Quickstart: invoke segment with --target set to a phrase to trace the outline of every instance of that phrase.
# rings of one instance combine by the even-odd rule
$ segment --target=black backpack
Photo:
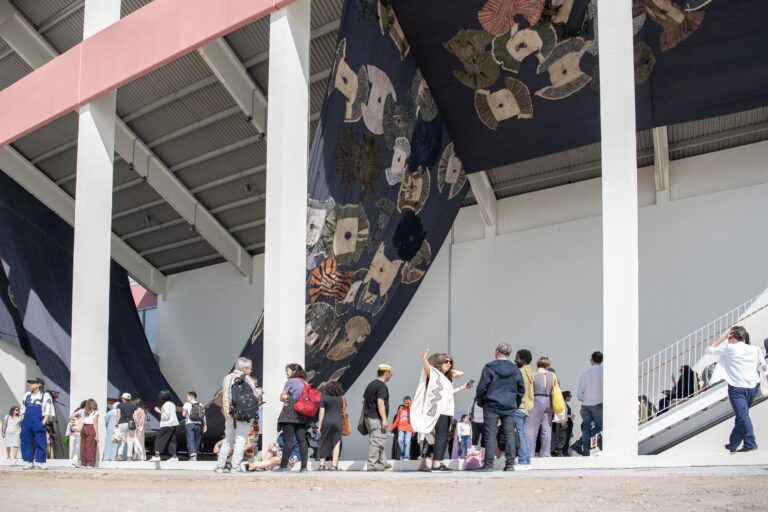
[[[205,415],[205,408],[202,404],[198,403],[192,403],[187,417],[189,421],[194,422],[202,422]]]
[[[258,413],[260,404],[254,393],[250,384],[246,381],[245,377],[240,376],[235,379],[232,384],[230,396],[230,411],[231,415],[235,420],[242,421],[249,421],[258,417]]]

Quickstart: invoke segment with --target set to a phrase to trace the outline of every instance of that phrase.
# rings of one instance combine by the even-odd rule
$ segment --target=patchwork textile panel
[[[319,124],[310,151],[308,175],[306,264],[306,365],[310,378],[316,383],[339,379],[348,388],[369,363],[403,313],[448,234],[468,188],[462,162],[449,139],[431,92],[417,67],[395,13],[387,1],[355,0],[345,2],[335,60]],[[262,360],[263,323],[261,319],[242,353],[257,362]]]
[[[29,350],[25,334],[15,301],[14,295],[6,276],[4,265],[0,261],[0,339],[9,343],[28,352]]]
[[[70,409],[69,393],[71,342],[72,272],[73,229],[55,214],[6,175],[0,171],[0,259],[7,281],[0,280],[3,295],[11,294],[13,311],[19,344],[41,369],[48,389],[60,392],[58,400],[67,415]],[[115,398],[126,391],[151,403],[156,401],[160,390],[171,389],[155,361],[136,311],[126,271],[113,261],[111,269],[108,374],[108,397]],[[4,300],[0,306],[0,321],[3,317]],[[0,328],[6,329],[6,323],[3,319]]]
[[[406,38],[468,172],[486,170],[600,141],[598,61],[600,54],[596,0],[390,0]],[[768,24],[768,3],[764,0],[621,0],[632,2],[637,130],[712,117],[768,105]]]

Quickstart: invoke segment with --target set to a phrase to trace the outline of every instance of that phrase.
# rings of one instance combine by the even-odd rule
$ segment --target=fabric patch
[[[308,198],[307,219],[307,226],[306,230],[307,234],[306,243],[307,248],[310,252],[318,243],[324,226],[326,217],[329,211],[335,207],[335,202],[333,198],[323,201]]]
[[[540,64],[551,54],[557,42],[557,35],[552,23],[542,22],[532,28],[518,30],[518,25],[514,24],[510,30],[494,38],[492,44],[492,54],[496,62],[504,69],[515,73],[519,72],[522,61],[529,56],[536,54]]]
[[[574,0],[551,0],[550,5],[555,11],[555,15],[551,17],[552,24],[567,24],[573,8]]]
[[[344,327],[344,335],[336,342],[333,345],[327,353],[327,357],[334,361],[341,361],[355,354],[357,345],[363,342],[371,332],[371,327],[369,322],[363,316],[354,316],[345,322]]]
[[[410,144],[407,139],[403,137],[399,137],[395,142],[393,152],[392,161],[390,167],[385,170],[385,175],[389,185],[394,185],[402,181],[406,170],[406,163],[411,153]]]
[[[310,304],[317,302],[320,298],[325,297],[329,298],[337,302],[344,299],[351,285],[353,273],[339,270],[335,259],[329,258],[324,261],[310,273],[309,284],[309,300]]]
[[[410,51],[410,47],[406,39],[403,31],[392,7],[387,0],[379,0],[378,5],[378,13],[380,29],[382,35],[389,35],[392,40],[399,51],[401,60],[404,60]]]
[[[488,0],[483,7],[478,13],[478,20],[483,28],[490,33],[494,35],[498,35],[509,30],[515,22],[515,15],[522,15],[530,26],[536,25],[541,17],[544,8],[545,0]]]
[[[485,49],[491,43],[492,37],[489,33],[481,30],[462,29],[448,41],[443,44],[446,49],[460,60],[464,66],[464,70],[454,70],[453,74],[462,84],[472,89],[476,89],[488,87],[495,83],[500,74],[499,65],[495,62],[491,53]]]
[[[385,101],[382,124],[383,126],[385,144],[389,147],[393,146],[397,138],[403,137],[410,139],[413,133],[415,118],[412,107],[405,105],[397,105],[392,96],[388,96]]]
[[[359,296],[357,305],[359,310],[367,312],[374,316],[380,312],[386,303],[388,294],[399,271],[403,263],[401,260],[391,260],[386,257],[384,250],[385,246],[382,242],[375,254],[366,276],[363,282],[363,287]]]
[[[369,64],[367,68],[368,79],[371,85],[367,102],[361,106],[362,112],[362,117],[366,127],[373,133],[379,135],[384,133],[383,123],[385,102],[390,95],[393,100],[397,100],[396,92],[392,83],[387,74],[377,67]]]
[[[449,143],[446,147],[443,152],[438,169],[438,189],[441,194],[445,185],[449,185],[448,199],[453,199],[461,190],[464,186],[467,180],[466,174],[460,159],[456,156],[453,143]]]
[[[697,30],[704,20],[705,13],[694,10],[687,13],[670,0],[634,0],[633,9],[638,10],[643,9],[650,18],[662,27],[663,31],[660,36],[660,48],[662,52],[669,50],[675,47]],[[697,9],[704,6],[700,5]]]
[[[338,205],[331,210],[326,217],[326,221],[319,242],[319,247],[327,257],[334,258],[341,265],[350,265],[357,262],[365,249],[369,235],[369,223],[365,210],[361,204],[356,205]]]
[[[490,129],[496,130],[499,122],[514,117],[522,119],[531,119],[533,115],[533,106],[529,90],[522,82],[507,76],[504,81],[506,87],[494,92],[486,90],[476,90],[475,95],[475,107],[481,121]]]
[[[408,163],[410,168],[415,168],[421,166],[429,168],[433,167],[437,162],[440,156],[443,134],[443,127],[439,117],[430,122],[420,120],[416,123],[411,140],[411,155]]]
[[[368,240],[367,247],[367,251],[373,251],[382,241],[391,217],[395,209],[395,203],[391,200],[385,197],[379,199],[376,203],[377,214],[375,222],[371,226],[371,232]]]
[[[419,250],[412,259],[404,263],[401,273],[401,279],[403,284],[412,284],[418,282],[426,273],[431,263],[432,255],[431,247],[428,241],[424,240]]]
[[[647,82],[651,75],[655,66],[656,60],[651,48],[645,42],[637,42],[634,46],[635,84],[642,84]]]
[[[367,269],[360,269],[354,272],[353,277],[353,281],[344,299],[336,303],[335,307],[335,311],[338,316],[344,316],[355,307],[355,302],[357,298],[365,277],[367,274]]]
[[[684,9],[687,11],[694,11],[699,9],[709,4],[713,0],[684,0]]]
[[[580,69],[580,61],[588,43],[580,37],[575,37],[558,44],[548,58],[538,66],[537,74],[548,72],[552,85],[543,88],[536,92],[536,95],[546,99],[559,100],[567,97],[577,92],[590,82],[591,78]]]
[[[257,338],[262,335],[264,327],[264,311],[262,310],[261,314],[253,330],[249,339],[250,343],[252,344],[256,342]]]
[[[407,210],[399,221],[392,238],[393,245],[399,257],[407,262],[411,260],[417,253],[426,237],[427,234],[423,227],[421,219],[412,210]]]
[[[361,188],[361,201],[365,201],[369,195],[376,191],[378,185],[381,169],[383,165],[383,157],[381,149],[373,136],[362,133],[362,143],[358,143],[354,129],[349,127],[342,136],[339,145],[336,163],[336,170],[343,184],[349,189],[357,182]]]
[[[421,72],[417,70],[411,85],[411,98],[415,106],[415,116],[426,121],[431,121],[437,117],[438,113],[437,105],[432,95],[426,82],[422,76]]]
[[[312,304],[307,305],[305,309],[305,344],[308,349],[315,352],[325,350],[338,333],[337,318],[334,307],[329,304],[321,302],[317,302]]]
[[[397,209],[400,213],[405,209],[409,209],[417,213],[421,211],[428,198],[431,184],[431,177],[429,171],[423,167],[418,167],[414,172],[406,173],[401,185],[398,197]]]
[[[342,39],[337,48],[335,60],[331,76],[334,89],[340,91],[346,100],[346,106],[344,118],[344,122],[356,122],[360,120],[362,116],[362,105],[369,95],[369,87],[367,69],[363,65],[356,74],[346,61],[346,39]]]
[[[357,13],[360,18],[366,19],[370,21],[376,21],[378,17],[378,8],[379,0],[356,0]]]

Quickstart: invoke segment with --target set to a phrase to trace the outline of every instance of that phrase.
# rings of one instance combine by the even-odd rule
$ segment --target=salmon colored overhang
[[[295,0],[155,0],[82,42],[0,92],[0,148],[99,97],[156,69],[177,58],[293,2]]]

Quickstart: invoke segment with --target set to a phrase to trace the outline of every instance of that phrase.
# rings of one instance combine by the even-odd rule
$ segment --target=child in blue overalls
[[[27,464],[23,469],[27,470],[37,468],[46,470],[47,446],[47,433],[46,426],[48,422],[55,414],[52,396],[44,390],[44,381],[40,378],[35,378],[27,381],[30,389],[23,397],[21,411],[21,442],[22,458]]]

